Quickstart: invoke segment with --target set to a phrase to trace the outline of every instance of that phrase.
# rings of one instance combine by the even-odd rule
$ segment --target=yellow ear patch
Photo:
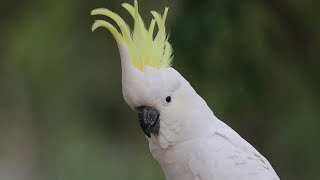
[[[137,68],[142,71],[144,70],[144,66],[150,66],[158,69],[161,68],[171,67],[173,49],[171,45],[168,41],[168,35],[166,34],[165,25],[166,17],[168,12],[168,8],[166,7],[162,16],[159,12],[151,11],[153,18],[148,29],[146,28],[138,10],[138,4],[137,0],[134,0],[134,6],[127,3],[123,3],[122,6],[130,13],[134,20],[134,27],[132,33],[129,27],[123,19],[117,14],[107,9],[103,8],[94,9],[91,13],[91,15],[103,15],[108,17],[115,21],[121,31],[121,33],[111,24],[103,20],[96,20],[92,26],[92,31],[99,27],[105,27],[111,32],[115,39],[118,43],[122,42],[125,43],[129,50],[133,65]],[[155,25],[156,23],[158,27],[158,31],[155,37],[153,35]]]

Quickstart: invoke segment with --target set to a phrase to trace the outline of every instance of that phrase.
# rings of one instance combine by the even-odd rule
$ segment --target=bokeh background
[[[164,176],[159,166],[149,153],[148,144],[138,124],[137,116],[126,104],[122,97],[120,59],[116,44],[110,33],[102,28],[91,34],[90,28],[95,18],[90,16],[88,12],[97,7],[106,7],[117,12],[132,24],[131,16],[119,5],[124,1],[104,0],[78,1],[74,0],[28,0],[24,1],[12,0],[1,0],[0,13],[0,180],[100,180],[104,179],[163,180]],[[281,178],[294,180],[307,179],[319,179],[320,143],[320,82],[320,24],[319,1],[278,0],[205,0],[201,1],[187,0],[161,1],[139,0],[141,14],[148,25],[151,19],[150,9],[163,12],[165,5],[170,7],[167,24],[175,52],[173,67],[186,77],[197,91],[207,102],[217,116],[237,131],[260,151],[271,163]]]

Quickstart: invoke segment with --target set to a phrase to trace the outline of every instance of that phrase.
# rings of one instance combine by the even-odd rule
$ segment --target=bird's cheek
[[[169,145],[168,141],[166,140],[164,136],[159,135],[158,137],[158,141],[161,148],[162,149],[167,149]]]
[[[177,141],[178,134],[176,122],[172,121],[164,115],[165,116],[160,116],[160,130],[158,136],[156,137],[159,145],[162,149],[165,149],[172,145],[174,145]]]

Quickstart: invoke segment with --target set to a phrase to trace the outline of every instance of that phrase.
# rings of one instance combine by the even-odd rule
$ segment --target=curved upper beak
[[[140,125],[142,129],[146,136],[148,136],[150,139],[151,137],[151,133],[157,134],[159,133],[160,125],[159,119],[160,113],[156,110],[150,107],[144,106],[140,106],[142,107],[138,107],[138,116]]]

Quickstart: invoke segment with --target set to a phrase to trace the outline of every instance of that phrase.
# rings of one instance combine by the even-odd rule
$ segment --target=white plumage
[[[160,163],[167,180],[278,180],[279,178],[268,161],[252,146],[239,135],[231,128],[217,118],[215,116],[205,102],[193,89],[185,79],[181,76],[180,86],[172,95],[172,103],[169,110],[165,108],[160,111],[160,134],[149,139],[149,144],[150,150],[154,158]]]
[[[149,30],[145,28],[141,17],[138,11],[138,2],[134,0],[134,6],[125,3],[123,6],[132,16],[135,22],[134,30],[131,37],[129,28],[121,17],[107,9],[97,9],[91,12],[94,15],[105,15],[114,20],[121,29],[121,33],[108,22],[99,20],[94,23],[92,29],[102,26],[107,28],[114,36],[117,42],[121,57],[122,75],[122,86],[124,99],[131,108],[136,111],[142,107],[146,107],[155,109],[153,115],[158,114],[156,122],[160,124],[159,128],[148,138],[150,150],[153,156],[160,164],[167,180],[278,180],[279,178],[268,161],[253,147],[232,129],[217,118],[215,116],[204,100],[200,97],[184,77],[174,69],[170,67],[172,58],[172,50],[167,37],[164,24],[168,10],[166,7],[163,17],[159,13],[151,12],[156,20],[152,20]],[[156,21],[159,30],[155,38],[153,38],[153,30]],[[166,97],[170,97],[170,101],[166,101]],[[145,131],[146,134],[150,135],[149,131]]]
[[[279,178],[266,158],[265,158],[252,146],[239,135],[231,128],[216,117],[206,103],[196,92],[189,83],[173,68],[156,69],[148,66],[145,67],[144,72],[137,70],[132,64],[126,47],[123,43],[118,43],[122,64],[122,74],[123,96],[129,106],[135,110],[140,106],[148,106],[157,109],[160,113],[160,129],[159,134],[155,135],[148,139],[150,150],[153,156],[159,163],[164,173],[167,180],[278,180]],[[169,94],[172,99],[170,103],[165,102],[165,99]]]

